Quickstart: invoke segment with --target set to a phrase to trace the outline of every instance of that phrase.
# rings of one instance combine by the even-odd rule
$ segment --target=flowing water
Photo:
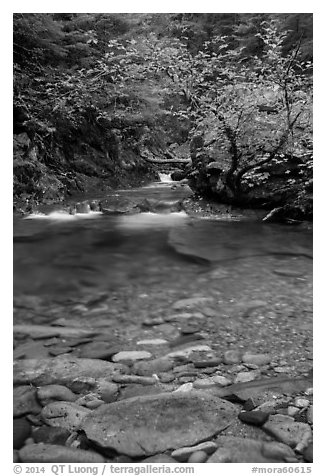
[[[253,303],[264,303],[265,313],[254,312],[256,326],[267,319],[274,323],[265,336],[298,326],[305,330],[311,325],[312,287],[312,231],[306,227],[270,224],[240,216],[235,219],[190,217],[185,212],[106,215],[97,212],[73,215],[58,209],[43,208],[40,213],[27,218],[14,218],[14,323],[49,323],[58,318],[72,319],[76,314],[85,316],[85,321],[101,312],[108,318],[115,316],[121,324],[136,325],[146,318],[171,314],[171,306],[179,299],[206,296],[215,300],[214,309],[206,309],[206,314],[218,313],[218,319],[224,319],[221,332],[227,328],[229,322],[240,321]],[[191,194],[187,187],[172,188],[168,177],[164,176],[165,181],[139,189],[114,191],[111,195],[112,200],[140,200],[147,198],[168,202],[184,198]]]

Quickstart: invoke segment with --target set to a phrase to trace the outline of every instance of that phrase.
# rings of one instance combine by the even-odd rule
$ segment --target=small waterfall
[[[165,183],[169,183],[174,181],[171,178],[171,174],[161,173],[157,174],[159,175],[160,182]]]

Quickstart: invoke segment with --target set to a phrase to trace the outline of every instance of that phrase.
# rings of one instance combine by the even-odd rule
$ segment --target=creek
[[[43,207],[39,213],[26,218],[14,217],[14,323],[50,323],[59,317],[69,318],[78,312],[95,311],[117,316],[133,325],[149,316],[162,315],[170,312],[170,306],[179,299],[201,296],[210,296],[219,301],[219,315],[230,318],[238,315],[241,304],[259,301],[267,305],[272,319],[281,315],[288,320],[294,317],[311,315],[312,297],[312,232],[310,227],[269,224],[245,215],[235,217],[208,217],[189,216],[185,211],[157,213],[145,212],[132,214],[107,215],[96,212],[72,215],[57,208]],[[175,187],[165,175],[164,180],[139,189],[114,191],[105,200],[141,200],[145,198],[168,202],[187,198],[191,193],[188,187],[179,185]],[[265,319],[266,315],[258,315],[257,319]],[[95,196],[86,198],[101,199]]]

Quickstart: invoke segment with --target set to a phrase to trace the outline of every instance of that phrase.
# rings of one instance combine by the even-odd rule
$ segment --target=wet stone
[[[63,347],[57,346],[53,348],[50,348],[49,351],[49,355],[54,357],[57,356],[65,354],[68,354],[74,350],[70,347]]]
[[[212,375],[212,379],[218,386],[223,387],[225,387],[231,385],[232,383],[232,381],[228,378],[224,376],[218,375],[214,375],[213,377]]]
[[[30,423],[25,419],[27,418],[14,418],[13,423],[13,448],[16,449],[20,449],[24,444],[27,438],[30,436],[31,432],[31,427]]]
[[[216,367],[222,363],[222,358],[217,357],[215,358],[204,360],[193,360],[193,363],[196,368]]]
[[[118,396],[119,388],[119,387],[116,383],[110,382],[105,381],[107,380],[99,380],[94,387],[94,388],[102,400],[106,403],[110,403],[116,400]]]
[[[50,426],[55,426],[65,428],[70,431],[74,430],[79,429],[81,422],[88,414],[91,410],[77,404],[68,402],[54,402],[50,403],[44,407],[41,413],[42,419]]]
[[[171,454],[171,456],[179,462],[187,462],[190,456],[196,452],[200,451],[204,451],[206,455],[206,456],[211,454],[216,451],[217,447],[217,446],[214,442],[210,441],[206,442],[204,442],[194,446],[190,447],[185,447],[174,450]]]
[[[216,441],[218,448],[216,452],[207,460],[207,463],[275,463],[288,462],[289,458],[292,462],[297,461],[294,452],[288,446],[281,443],[257,441],[249,438],[231,437],[220,436]]]
[[[150,376],[157,373],[166,372],[172,370],[175,364],[172,359],[162,358],[158,358],[160,359],[155,359],[147,361],[138,362],[133,365],[132,369],[133,373],[137,375]]]
[[[195,333],[200,331],[201,330],[201,326],[197,325],[187,324],[181,326],[180,329],[181,334],[187,335],[191,334],[195,334]]]
[[[175,380],[175,375],[171,373],[167,373],[164,372],[160,373],[159,372],[158,376],[161,382],[164,383],[169,383]]]
[[[239,372],[236,377],[234,381],[235,384],[240,383],[249,382],[254,380],[261,375],[259,371],[249,371],[247,372]]]
[[[216,386],[216,382],[211,378],[200,378],[202,379],[198,379],[193,382],[193,387],[196,389],[206,389],[215,388]]]
[[[113,355],[118,353],[121,349],[121,346],[113,345],[111,342],[97,341],[95,342],[90,342],[85,344],[80,347],[78,355],[82,358],[96,359],[109,360]]]
[[[112,361],[117,363],[127,361],[134,361],[150,359],[153,355],[149,352],[145,351],[121,351],[116,354],[112,357]]]
[[[305,408],[309,406],[310,402],[309,400],[304,398],[298,397],[294,399],[294,405],[299,408]]]
[[[117,375],[113,377],[113,381],[116,383],[123,384],[132,384],[149,385],[153,385],[157,383],[157,379],[154,377],[150,377],[134,375]]]
[[[282,269],[283,268],[277,268],[279,269],[274,269],[274,274],[281,276],[291,277],[295,277],[294,278],[303,276],[304,273],[300,272],[296,270],[286,268]]]
[[[177,463],[177,461],[171,457],[165,454],[159,454],[146,458],[145,459],[140,462],[142,463]]]
[[[209,352],[212,350],[208,345],[202,344],[196,344],[198,345],[193,345],[186,348],[174,351],[166,355],[166,357],[171,359],[179,357],[183,357],[187,358],[191,356],[193,353],[198,352]]]
[[[145,339],[147,340],[142,340],[137,342],[137,345],[141,345],[146,346],[146,345],[151,346],[156,346],[167,345],[168,343],[168,341],[164,339]]]
[[[242,356],[240,352],[235,350],[229,350],[225,352],[223,358],[223,362],[226,364],[236,364],[241,362],[242,360]]]
[[[70,431],[65,428],[57,427],[42,426],[33,430],[32,436],[35,443],[44,443],[60,445],[65,445],[66,441],[70,435]]]
[[[267,378],[259,379],[249,382],[235,384],[223,389],[222,390],[220,397],[234,396],[244,402],[250,398],[262,398],[261,403],[273,399],[275,395],[291,394],[298,393],[309,387],[309,379],[302,378],[280,377],[274,377],[272,378]]]
[[[37,358],[48,357],[49,355],[49,350],[44,346],[42,342],[38,342],[33,341],[29,342],[26,342],[17,346],[16,347],[13,353],[13,357],[15,361],[16,360],[24,358],[28,359],[33,358]]]
[[[28,385],[19,386],[14,388],[13,393],[13,416],[17,417],[32,413],[32,414],[36,414],[40,413],[41,409],[42,409],[36,397],[36,388]]]
[[[142,324],[145,326],[150,327],[157,326],[164,323],[164,319],[160,317],[156,317],[154,318],[148,318],[144,320],[143,320]]]
[[[44,406],[54,401],[62,401],[73,402],[77,399],[77,395],[74,394],[71,390],[66,387],[61,385],[57,385],[53,384],[54,385],[49,385],[40,387],[37,391],[37,396],[39,400],[42,404]]]
[[[93,379],[95,384],[95,379],[103,377],[107,379],[118,373],[126,373],[126,367],[120,364],[108,362],[98,359],[89,359],[70,357],[58,357],[49,359],[28,359],[14,362],[14,384],[23,384],[30,383],[39,386],[54,384],[65,385],[73,391],[78,387],[80,392],[84,388],[88,389],[89,384],[86,379]]]
[[[160,394],[144,397],[136,397],[106,405],[102,405],[99,409],[95,410],[83,420],[82,427],[88,438],[100,446],[114,449],[118,452],[132,457],[145,456],[188,445],[195,445],[199,440],[207,439],[226,428],[236,417],[237,411],[235,405],[199,391],[190,392],[177,392]]]
[[[312,405],[308,408],[307,413],[307,422],[311,424],[313,424],[313,405]]]
[[[305,423],[290,421],[269,421],[263,425],[264,431],[279,441],[284,443],[293,448],[295,448],[301,441],[305,434],[311,434],[311,429],[309,425]]]
[[[92,451],[88,451],[59,445],[47,444],[35,444],[26,446],[19,451],[20,460],[24,463],[105,463],[105,458],[101,455]]]
[[[304,451],[303,453],[303,457],[306,462],[313,462],[313,443],[311,442]]]
[[[68,327],[58,327],[50,326],[34,325],[30,324],[28,325],[14,325],[13,330],[14,334],[18,333],[27,335],[34,339],[44,339],[52,337],[60,336],[65,337],[90,337],[96,334],[98,332],[91,329],[87,330],[82,328]]]
[[[246,411],[239,413],[238,417],[241,422],[257,426],[262,426],[268,420],[269,416],[269,414],[264,412],[258,411]]]
[[[260,366],[268,364],[271,360],[272,358],[270,354],[257,354],[245,353],[242,357],[242,361],[247,364],[252,364]]]
[[[287,414],[292,417],[296,417],[294,416],[300,411],[299,408],[298,408],[294,406],[289,406],[287,409]]]
[[[187,462],[190,463],[204,463],[206,462],[208,458],[208,454],[204,451],[196,451],[190,456]]]

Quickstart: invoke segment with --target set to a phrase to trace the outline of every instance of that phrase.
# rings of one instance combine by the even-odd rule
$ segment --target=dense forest
[[[18,209],[34,203],[59,201],[71,194],[106,187],[135,186],[155,178],[159,163],[179,164],[174,176],[187,179],[194,192],[216,201],[244,206],[272,209],[296,219],[312,218],[312,14],[296,13],[283,14],[249,13],[120,14],[16,13],[13,20],[14,87],[14,203]]]

